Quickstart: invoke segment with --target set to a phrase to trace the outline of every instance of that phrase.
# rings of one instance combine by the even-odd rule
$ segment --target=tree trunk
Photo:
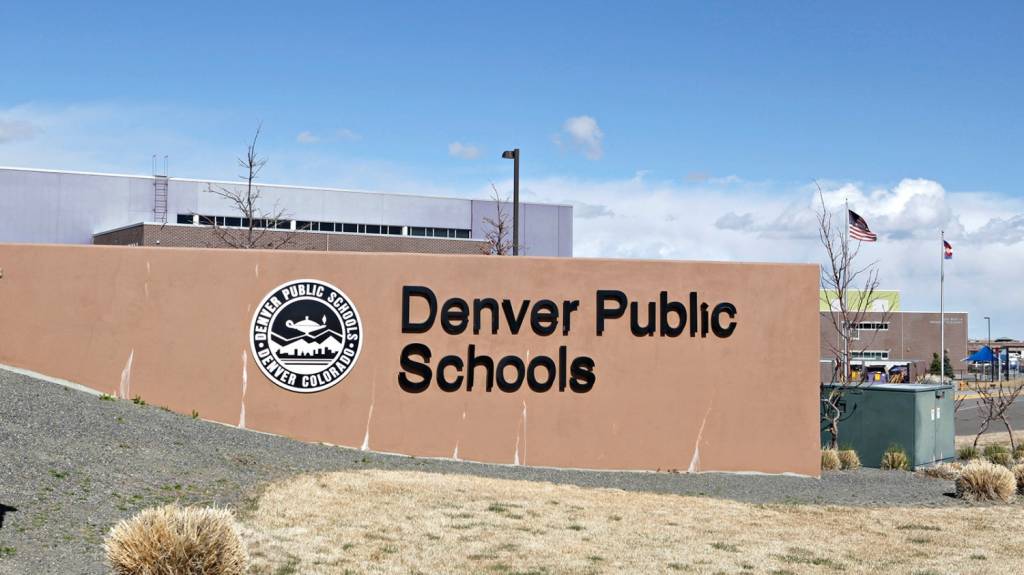
[[[974,440],[973,445],[974,448],[977,448],[978,442],[980,438],[987,430],[990,424],[990,419],[986,418],[978,432]]]
[[[1014,438],[1012,429],[1006,417],[1004,415],[1000,418],[1006,428],[1009,435],[1010,441],[1011,452],[1014,452],[1016,448],[1016,444]]]

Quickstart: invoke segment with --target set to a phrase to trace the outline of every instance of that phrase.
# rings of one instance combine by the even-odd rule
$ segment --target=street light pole
[[[519,166],[520,152],[518,148],[512,150],[503,152],[502,159],[514,159],[514,178],[513,201],[513,223],[512,227],[513,243],[513,256],[519,256],[519,235],[518,231],[519,217]]]
[[[990,350],[990,354],[994,352],[992,351],[991,328],[991,322],[989,316],[985,316],[984,319],[986,320],[988,328],[988,346]],[[992,368],[992,362],[990,359],[990,381],[994,381],[993,377]]]

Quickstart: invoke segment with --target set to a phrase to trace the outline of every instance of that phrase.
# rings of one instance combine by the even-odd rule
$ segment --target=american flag
[[[946,241],[943,241],[944,247],[944,259],[953,259],[953,249],[950,243]]]
[[[862,217],[849,209],[849,233],[851,238],[863,241],[873,242],[877,241],[877,235],[870,230],[866,222]]]

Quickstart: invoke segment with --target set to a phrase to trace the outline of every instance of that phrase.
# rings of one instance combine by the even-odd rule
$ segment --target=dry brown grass
[[[852,449],[847,449],[843,450],[839,450],[838,455],[839,461],[842,469],[849,470],[857,469],[861,467],[861,463],[858,455],[856,451]]]
[[[243,533],[249,542],[254,574],[403,573],[787,573],[799,575],[814,573],[1017,573],[1024,548],[1024,524],[1018,507],[888,508],[879,509],[794,505],[757,505],[700,497],[688,497],[450,475],[374,470],[303,476],[270,486],[259,500],[257,510],[244,522]],[[839,529],[842,536],[825,536]]]
[[[965,464],[958,462],[949,462],[947,463],[942,463],[929,467],[918,469],[915,473],[928,477],[946,480],[956,480],[959,476]]]
[[[976,460],[964,466],[956,480],[956,495],[962,498],[979,501],[998,501],[1009,502],[1014,496],[1017,490],[1017,481],[1014,473],[1004,466],[981,460]]]
[[[838,470],[841,466],[841,462],[837,450],[833,449],[822,449],[821,454],[821,469],[825,471]]]
[[[183,508],[173,504],[144,510],[132,518],[121,521],[110,530],[104,545],[106,555],[114,573],[118,575],[243,575],[246,571],[249,561],[232,514],[225,510],[206,508]]]
[[[909,470],[909,460],[905,451],[901,449],[890,449],[884,453],[881,461],[880,468],[884,470]]]
[[[979,437],[978,445],[979,449],[992,444],[997,444],[1010,445],[1010,435],[1006,432],[989,432]],[[955,441],[956,448],[958,449],[966,445],[972,445],[975,439],[975,435],[964,435],[962,436],[956,436]],[[1021,443],[1024,439],[1024,433],[1014,433],[1015,443]]]
[[[1017,489],[1018,493],[1024,495],[1024,463],[1022,463],[1014,466],[1011,470],[1014,475],[1016,481]]]

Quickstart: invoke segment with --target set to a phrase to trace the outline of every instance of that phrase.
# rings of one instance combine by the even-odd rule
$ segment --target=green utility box
[[[905,448],[912,468],[955,458],[955,427],[954,390],[951,384],[898,384],[876,383],[848,389],[845,393],[841,405],[843,412],[839,425],[839,447],[855,449],[863,466],[879,468],[883,454],[890,445],[897,444]],[[828,445],[830,438],[826,422],[822,422],[821,445]]]

